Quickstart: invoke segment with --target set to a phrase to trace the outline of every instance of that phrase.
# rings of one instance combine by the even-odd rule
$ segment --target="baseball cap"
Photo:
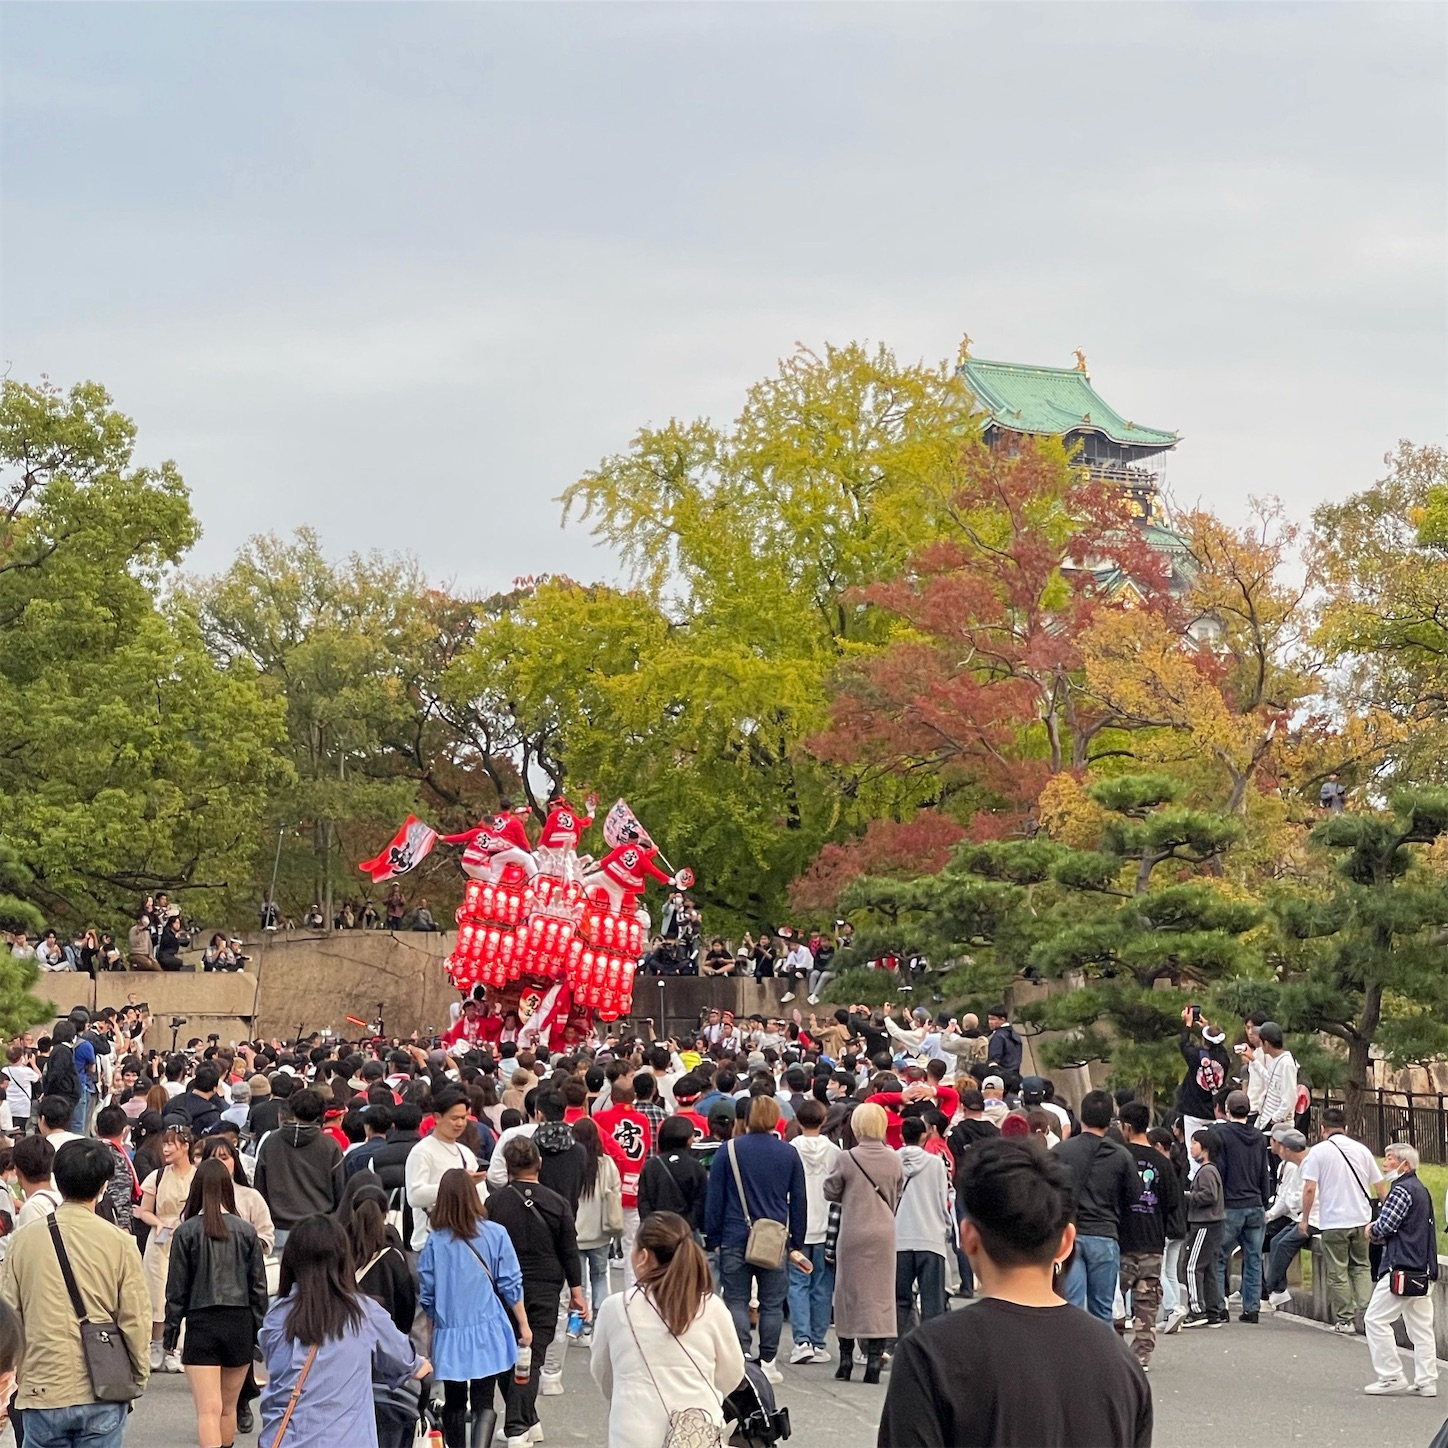
[[[927,1062],[925,1057],[913,1059],[905,1062],[902,1069],[907,1073],[915,1072],[923,1075],[927,1074]]]
[[[1021,1082],[1021,1091],[1023,1096],[1035,1100],[1044,1100],[1046,1092],[1046,1081],[1041,1076],[1031,1075],[1023,1078]]]
[[[1271,1133],[1272,1140],[1289,1150],[1296,1151],[1302,1151],[1307,1149],[1307,1142],[1304,1134],[1291,1127],[1281,1125],[1274,1128]]]
[[[981,1087],[983,1092],[989,1090],[1004,1091],[1004,1080],[998,1075],[989,1075],[982,1080]]]
[[[732,1099],[718,1100],[711,1105],[707,1114],[707,1119],[712,1129],[716,1122],[726,1122],[732,1124],[736,1118],[735,1106]]]

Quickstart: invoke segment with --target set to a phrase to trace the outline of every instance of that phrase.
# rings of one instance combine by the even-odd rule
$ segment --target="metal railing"
[[[1396,1091],[1378,1088],[1367,1092],[1363,1101],[1362,1139],[1378,1156],[1392,1142],[1406,1142],[1416,1147],[1423,1161],[1434,1164],[1448,1164],[1448,1097],[1441,1093]],[[1313,1109],[1345,1105],[1345,1098],[1329,1091],[1313,1097]]]

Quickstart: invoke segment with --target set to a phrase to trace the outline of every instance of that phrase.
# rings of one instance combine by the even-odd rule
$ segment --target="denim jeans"
[[[128,1414],[128,1404],[100,1402],[59,1408],[23,1410],[22,1422],[27,1448],[121,1448]]]
[[[960,1274],[960,1294],[966,1297],[974,1296],[975,1281],[972,1269],[959,1241],[959,1227],[966,1215],[963,1202],[958,1193],[955,1202],[955,1215],[957,1228],[953,1243]]]
[[[1074,1255],[1066,1283],[1066,1299],[1074,1306],[1088,1310],[1091,1315],[1109,1323],[1113,1320],[1113,1304],[1118,1285],[1120,1266],[1119,1242],[1115,1239],[1099,1236],[1077,1236]]]
[[[789,1270],[788,1300],[792,1335],[796,1345],[807,1342],[818,1348],[824,1348],[830,1323],[835,1274],[834,1266],[825,1262],[823,1243],[805,1245],[802,1250],[812,1263],[814,1270],[810,1275],[790,1263]]]
[[[589,1299],[592,1312],[596,1316],[599,1308],[609,1292],[608,1243],[592,1248],[580,1248],[579,1252],[585,1288],[590,1294]]]
[[[787,1264],[774,1269],[758,1268],[744,1261],[744,1246],[724,1245],[720,1251],[721,1282],[724,1299],[732,1317],[741,1346],[747,1357],[750,1353],[752,1333],[749,1318],[751,1288],[757,1291],[759,1306],[759,1357],[771,1362],[777,1355],[783,1324],[783,1310],[789,1282]]]
[[[69,1130],[77,1135],[86,1135],[90,1104],[93,1099],[91,1093],[83,1086],[80,1099],[73,1111]]]
[[[1234,1247],[1240,1241],[1242,1250],[1241,1311],[1247,1313],[1259,1312],[1262,1281],[1262,1253],[1264,1230],[1264,1209],[1260,1207],[1237,1208],[1227,1207],[1225,1217],[1220,1251],[1216,1268],[1221,1297],[1225,1301],[1227,1268]]]
[[[1287,1273],[1301,1249],[1309,1244],[1311,1237],[1301,1232],[1296,1222],[1291,1222],[1273,1236],[1269,1247],[1265,1289],[1270,1294],[1287,1291]]]
[[[1162,1307],[1163,1313],[1169,1315],[1182,1302],[1182,1293],[1178,1275],[1181,1249],[1183,1245],[1183,1239],[1166,1239],[1161,1272],[1163,1302]]]

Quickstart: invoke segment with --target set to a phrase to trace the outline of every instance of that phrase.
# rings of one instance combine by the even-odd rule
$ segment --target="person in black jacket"
[[[422,1109],[413,1102],[405,1102],[392,1110],[393,1126],[388,1130],[387,1144],[371,1158],[369,1165],[387,1194],[391,1210],[401,1210],[403,1221],[401,1235],[405,1250],[410,1250],[414,1227],[412,1209],[407,1199],[405,1180],[407,1158],[420,1141],[420,1128],[423,1117]],[[409,1259],[415,1266],[415,1257]]]
[[[534,1101],[534,1113],[538,1124],[531,1136],[541,1155],[540,1180],[544,1185],[557,1192],[568,1202],[570,1210],[576,1214],[587,1163],[586,1150],[574,1139],[572,1128],[563,1121],[567,1106],[558,1091],[540,1089]]]
[[[574,1215],[563,1197],[538,1182],[541,1157],[531,1137],[515,1136],[501,1148],[509,1177],[508,1185],[490,1194],[487,1204],[488,1218],[508,1231],[522,1270],[525,1312],[532,1335],[531,1371],[527,1383],[520,1384],[510,1377],[506,1383],[506,1438],[523,1440],[538,1423],[536,1403],[545,1356],[556,1332],[560,1294],[567,1283],[571,1308],[589,1316],[583,1289]]]
[[[1056,1146],[1054,1154],[1070,1172],[1073,1196],[1073,1216],[1077,1229],[1076,1248],[1065,1283],[1067,1300],[1109,1324],[1112,1320],[1112,1306],[1120,1275],[1120,1229],[1122,1221],[1143,1192],[1133,1156],[1123,1145],[1105,1136],[1115,1113],[1115,1100],[1105,1090],[1087,1092],[1080,1105],[1081,1133]]]
[[[55,1026],[50,1051],[48,1055],[38,1093],[40,1097],[57,1096],[68,1100],[73,1113],[82,1096],[82,1086],[75,1062],[73,1043],[76,1035],[75,1025],[68,1021],[61,1021]]]
[[[417,1284],[395,1232],[386,1222],[388,1196],[380,1183],[364,1179],[359,1183],[348,1181],[349,1201],[344,1201],[343,1209],[348,1213],[343,1223],[351,1248],[358,1289],[380,1303],[403,1335],[411,1334],[417,1303]]]
[[[203,1062],[197,1069],[190,1088],[173,1098],[162,1113],[167,1125],[183,1125],[189,1127],[194,1139],[198,1139],[209,1131],[220,1119],[226,1103],[219,1094],[220,1071],[212,1062]]]
[[[1228,1119],[1212,1128],[1218,1149],[1213,1158],[1223,1178],[1225,1217],[1217,1271],[1221,1298],[1226,1301],[1226,1276],[1233,1250],[1240,1241],[1242,1257],[1240,1321],[1251,1324],[1259,1321],[1262,1274],[1262,1251],[1265,1226],[1265,1208],[1272,1195],[1268,1140],[1259,1130],[1246,1124],[1251,1105],[1245,1091],[1232,1091],[1225,1102]]]
[[[693,1128],[690,1122],[678,1117],[667,1117],[660,1127],[656,1154],[647,1160],[640,1178],[638,1194],[638,1209],[640,1221],[659,1211],[673,1212],[683,1218],[697,1233],[703,1230],[709,1175],[692,1150]]]
[[[237,1400],[248,1373],[268,1304],[263,1249],[254,1227],[237,1215],[231,1174],[222,1162],[212,1158],[197,1167],[182,1218],[171,1242],[166,1297],[164,1346],[168,1353],[175,1350],[184,1318],[187,1329],[182,1359],[197,1412],[199,1442],[229,1444],[235,1442]]]

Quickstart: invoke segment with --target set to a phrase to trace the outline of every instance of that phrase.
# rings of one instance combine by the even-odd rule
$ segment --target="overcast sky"
[[[905,359],[952,357],[965,329],[978,356],[1067,366],[1082,345],[1099,391],[1129,418],[1184,434],[1168,469],[1175,497],[1241,515],[1250,495],[1280,494],[1296,514],[1371,481],[1397,438],[1443,442],[1448,391],[1448,9],[1438,4],[476,5],[10,5],[3,6],[3,348],[12,377],[99,378],[141,425],[140,456],[178,460],[206,531],[193,563],[216,569],[249,532],[314,524],[333,552],[376,546],[414,550],[434,577],[481,589],[530,571],[613,572],[576,526],[560,533],[557,493],[644,424],[697,415],[734,417],[745,388],[797,342],[886,341]]]

